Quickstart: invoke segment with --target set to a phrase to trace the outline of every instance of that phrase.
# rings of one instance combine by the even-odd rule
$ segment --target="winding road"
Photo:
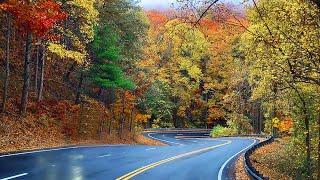
[[[218,179],[216,180],[232,179],[229,175],[229,169],[235,158],[238,154],[254,144],[256,140],[249,138],[209,138],[207,133],[196,131],[174,131],[170,132],[151,132],[144,134],[147,136],[165,143],[169,146],[122,145],[82,146],[43,150],[4,155],[0,155],[0,180],[18,179],[47,180],[74,180],[95,179],[99,180],[114,179],[122,180],[127,179],[145,179],[149,180],[156,179],[172,179],[176,180],[183,179],[189,179],[193,180],[198,179],[204,180],[209,179]]]

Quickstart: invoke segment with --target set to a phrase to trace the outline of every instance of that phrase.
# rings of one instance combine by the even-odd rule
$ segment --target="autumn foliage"
[[[0,87],[2,119],[0,125],[1,151],[23,149],[22,147],[37,148],[37,144],[43,143],[45,147],[77,143],[133,143],[142,138],[136,135],[144,128],[213,128],[213,136],[263,133],[279,136],[291,136],[289,145],[296,146],[293,163],[299,166],[299,170],[306,179],[311,178],[315,174],[319,133],[319,51],[319,7],[311,1],[283,0],[260,0],[243,8],[247,8],[247,14],[240,8],[232,5],[216,4],[206,9],[209,1],[199,1],[197,5],[189,0],[179,0],[177,9],[168,11],[144,10],[135,1],[121,0],[32,0],[8,0],[0,2],[0,32],[1,80]],[[43,142],[42,136],[49,142]],[[54,132],[51,138],[49,131]]]
[[[10,13],[14,17],[15,23],[18,29],[21,33],[26,34],[27,32],[31,32],[35,35],[39,37],[43,37],[48,34],[48,33],[54,26],[58,22],[66,18],[68,13],[63,12],[59,4],[52,0],[42,0],[35,3],[30,3],[24,0],[10,0],[5,3],[0,5],[0,8]]]

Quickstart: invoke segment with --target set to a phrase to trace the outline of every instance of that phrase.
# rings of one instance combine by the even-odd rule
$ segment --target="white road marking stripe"
[[[193,141],[195,143],[199,141]]]
[[[153,136],[150,135],[153,134],[157,134],[155,133],[148,133],[148,137],[150,137],[150,138],[164,142],[171,143],[171,144],[184,145],[179,143],[178,143],[165,140],[153,137]]]
[[[225,162],[221,167],[219,170],[218,176],[218,180],[222,180],[222,174],[225,167],[229,162],[231,160],[236,156],[243,152],[244,151],[252,146],[256,143],[256,140],[254,140],[254,142],[248,146],[237,153],[231,157],[226,161]]]
[[[184,135],[182,134],[176,134],[179,135]]]
[[[56,151],[61,150],[73,149],[82,148],[87,148],[104,147],[111,147],[124,146],[128,146],[130,145],[121,144],[119,145],[103,145],[87,146],[80,146],[70,147],[60,148],[50,149],[38,150],[25,152],[17,153],[10,154],[0,155],[0,158],[5,157],[21,155],[28,154],[44,152]]]
[[[104,155],[98,156],[98,158],[107,157],[111,156],[111,154],[108,154]]]
[[[147,149],[146,150],[146,151],[153,150],[157,148],[149,148]]]
[[[29,173],[24,173],[20,174],[13,176],[8,177],[1,179],[0,180],[8,180],[16,178],[27,175]]]

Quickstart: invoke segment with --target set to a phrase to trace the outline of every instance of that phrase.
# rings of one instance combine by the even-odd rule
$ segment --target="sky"
[[[175,0],[141,0],[141,3],[144,8],[166,8],[170,7],[173,2],[175,2]]]
[[[171,6],[171,4],[175,2],[175,0],[140,0],[141,2],[141,4],[144,8],[149,9],[163,9],[167,8]],[[221,0],[221,2],[229,2],[237,4],[240,4],[238,3],[243,1],[241,0]]]

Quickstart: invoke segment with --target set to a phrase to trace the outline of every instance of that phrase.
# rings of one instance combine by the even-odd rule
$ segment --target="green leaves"
[[[94,40],[92,44],[93,50],[95,54],[100,61],[108,61],[113,62],[118,61],[121,59],[121,55],[122,48],[119,44],[119,39],[120,41],[119,35],[112,31],[110,27],[106,26],[105,26],[101,28],[96,26],[95,31]]]
[[[122,48],[119,44],[119,38],[118,34],[114,32],[111,28],[106,25],[102,27],[96,27],[94,36],[95,38],[92,44],[93,50],[97,59],[92,66],[89,71],[89,79],[95,84],[103,88],[115,88],[132,89],[136,88],[133,82],[127,78],[125,76],[122,69],[116,63],[121,60],[121,56]]]
[[[113,64],[95,64],[90,70],[90,80],[95,84],[99,86],[107,89],[108,88],[118,88],[129,89],[133,89],[136,87],[135,86],[132,81],[125,77],[121,68]]]

